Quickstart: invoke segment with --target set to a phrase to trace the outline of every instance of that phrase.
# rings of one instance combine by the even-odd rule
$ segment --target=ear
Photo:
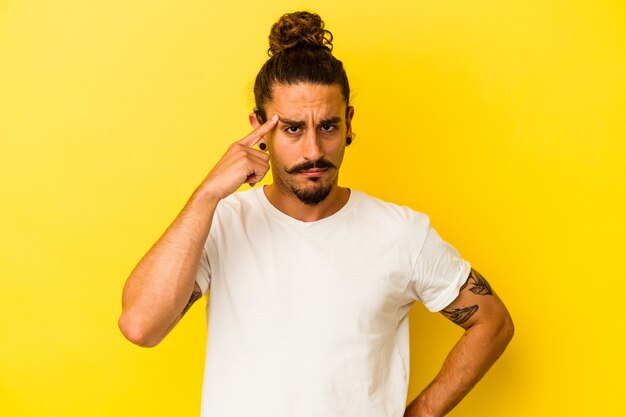
[[[258,120],[256,114],[253,112],[249,114],[249,122],[254,129],[256,129],[261,126],[261,124]]]
[[[352,124],[351,124],[354,114],[354,108],[353,106],[349,106],[346,110],[346,129],[347,127],[346,136],[352,137],[353,135],[352,128]]]

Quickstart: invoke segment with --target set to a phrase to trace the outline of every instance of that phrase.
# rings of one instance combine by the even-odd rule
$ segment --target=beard
[[[319,185],[310,190],[308,187],[303,188],[299,188],[292,184],[290,186],[291,191],[299,200],[305,204],[313,206],[318,204],[326,199],[332,189],[332,184],[331,182],[324,184],[320,183]],[[320,182],[311,180],[309,181],[316,182]]]
[[[292,193],[304,204],[313,206],[318,204],[326,199],[333,188],[334,178],[314,177],[316,178],[309,178],[304,186],[299,186],[293,181],[286,181],[285,184]],[[299,164],[291,168],[284,167],[285,172],[289,175],[293,175],[305,170],[316,168],[322,168],[330,170],[336,170],[335,165],[324,159],[313,162],[309,161],[304,163]]]

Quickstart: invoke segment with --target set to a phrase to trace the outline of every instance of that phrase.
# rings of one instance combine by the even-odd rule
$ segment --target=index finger
[[[247,146],[252,147],[260,141],[264,135],[271,131],[276,126],[278,119],[278,115],[275,115],[267,121],[238,142]]]

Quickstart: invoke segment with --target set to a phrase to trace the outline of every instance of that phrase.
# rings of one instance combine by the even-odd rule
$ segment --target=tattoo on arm
[[[479,272],[472,268],[468,279],[468,283],[471,279],[472,288],[470,288],[470,291],[477,295],[493,295],[493,292],[488,282]],[[463,289],[467,285],[467,281],[466,284],[460,289]]]
[[[202,294],[200,291],[194,291],[191,295],[191,296],[188,303],[183,310],[181,314],[181,317],[185,315],[186,313],[196,301],[200,298],[201,298]]]
[[[474,314],[479,308],[478,305],[472,305],[474,306],[460,308],[452,310],[443,310],[442,313],[449,319],[455,323],[459,325],[464,323],[471,318]]]
[[[479,272],[472,268],[467,280],[460,289],[462,292],[469,284],[470,286],[469,291],[477,295],[493,295],[493,292],[488,282]],[[478,311],[479,307],[478,305],[474,305],[470,306],[467,306],[450,310],[443,310],[442,314],[455,323],[459,325],[463,324],[468,320]]]

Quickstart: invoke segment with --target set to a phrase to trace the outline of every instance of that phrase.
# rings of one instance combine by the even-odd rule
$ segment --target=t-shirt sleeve
[[[459,295],[459,290],[468,278],[471,268],[470,263],[462,258],[458,251],[452,246],[443,240],[432,226],[429,227],[425,240],[415,264],[409,288],[414,298],[421,301],[431,312],[436,312],[441,310],[451,303]]]
[[[201,289],[203,296],[207,292],[210,283],[211,271],[207,251],[205,246],[202,252],[195,281]]]

